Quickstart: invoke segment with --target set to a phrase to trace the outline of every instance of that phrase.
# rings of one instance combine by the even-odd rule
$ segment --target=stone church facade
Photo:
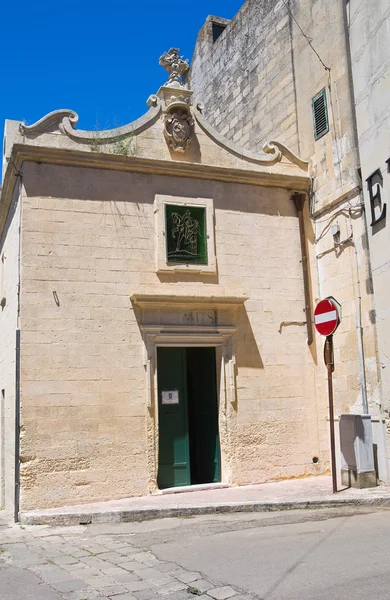
[[[388,19],[385,1],[367,39],[361,34],[365,0],[342,2],[247,0],[232,21],[210,16],[199,33],[191,68],[174,47],[159,60],[169,73],[167,83],[148,100],[149,112],[133,123],[110,131],[92,132],[77,130],[77,115],[71,111],[54,111],[30,127],[18,121],[6,121],[0,213],[0,504],[15,512],[149,494],[168,487],[209,483],[246,484],[329,472],[328,411],[322,339],[313,331],[313,308],[318,300],[332,294],[343,306],[342,322],[335,335],[335,413],[371,413],[378,475],[380,481],[388,482],[386,427],[389,415],[387,375],[386,231],[383,214],[386,202],[387,144],[382,125],[388,116],[380,101],[385,71],[374,68],[380,21]],[[365,118],[369,98],[378,114],[373,133]],[[372,208],[380,226],[374,231],[367,218]],[[380,173],[367,185],[378,161]],[[372,82],[378,80],[377,96],[371,92]]]
[[[311,183],[307,163],[277,140],[254,153],[242,151],[212,128],[181,78],[189,66],[173,48],[160,59],[170,75],[166,85],[148,99],[149,112],[131,125],[97,133],[76,129],[77,115],[70,111],[55,111],[29,127],[16,121],[7,121],[0,220],[2,273],[1,349],[0,356],[2,401],[1,474],[3,504],[14,512],[147,494],[166,487],[217,482],[240,484],[326,472],[328,465],[326,406],[323,382],[317,380],[312,324],[304,315],[312,280],[301,266],[307,255],[308,215],[306,199]]]

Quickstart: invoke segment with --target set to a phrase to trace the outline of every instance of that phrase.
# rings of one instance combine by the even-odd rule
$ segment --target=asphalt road
[[[343,509],[296,511],[274,513],[215,515],[124,524],[106,524],[64,528],[33,527],[6,529],[0,527],[0,600],[74,600],[93,598],[119,600],[181,600],[223,598],[234,600],[370,600],[388,600],[390,596],[390,509]]]
[[[158,558],[173,561],[187,569],[201,571],[207,576],[230,584],[234,584],[264,600],[366,600],[371,597],[377,600],[388,600],[390,596],[390,514],[387,510],[370,514],[352,516],[346,515],[334,518],[334,513],[309,515],[310,520],[296,523],[272,524],[272,520],[259,519],[258,523],[240,520],[240,529],[198,537],[188,536],[160,544],[153,544],[151,548]],[[316,520],[321,516],[329,516],[324,520]]]
[[[333,510],[294,511],[290,513],[247,515],[200,517],[183,521],[168,520],[164,523],[132,525],[132,531],[149,528],[149,534],[135,533],[134,542],[146,544],[160,560],[171,561],[190,571],[200,571],[207,577],[228,584],[237,586],[263,600],[367,600],[372,597],[376,600],[390,600],[390,510],[373,511]]]

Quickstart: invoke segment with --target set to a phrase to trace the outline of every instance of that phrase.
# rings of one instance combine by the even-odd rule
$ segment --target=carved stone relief
[[[194,135],[194,121],[190,112],[184,109],[179,109],[166,113],[164,119],[165,129],[164,131],[169,145],[175,152],[185,152],[187,149]]]
[[[187,59],[185,60],[179,56],[179,48],[170,48],[169,52],[166,52],[160,57],[159,64],[164,67],[169,74],[168,82],[164,85],[167,87],[173,86],[174,87],[181,87],[186,81],[186,77],[189,70],[189,63]]]
[[[194,120],[191,113],[190,105],[191,91],[185,88],[186,77],[189,67],[189,62],[178,55],[179,49],[175,48],[171,48],[169,52],[165,52],[160,58],[159,64],[165,68],[169,74],[168,82],[161,88],[159,93],[165,102],[164,127],[164,134],[170,149],[176,152],[186,152],[194,136]]]

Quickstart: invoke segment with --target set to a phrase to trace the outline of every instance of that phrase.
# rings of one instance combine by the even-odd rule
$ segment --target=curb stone
[[[329,508],[337,508],[341,506],[364,506],[379,507],[390,506],[390,496],[372,498],[343,498],[288,501],[216,503],[208,505],[192,505],[170,507],[137,509],[104,509],[84,512],[80,511],[76,512],[65,508],[61,512],[58,508],[55,513],[50,510],[24,512],[20,513],[20,525],[42,525],[59,526],[84,525],[93,524],[133,522],[178,517],[187,517],[201,515],[223,514],[243,512],[267,512],[306,509]]]

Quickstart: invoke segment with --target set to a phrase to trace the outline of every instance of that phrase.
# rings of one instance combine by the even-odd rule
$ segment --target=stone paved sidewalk
[[[84,526],[54,528],[39,526],[23,528],[17,525],[10,527],[3,524],[0,528],[0,568],[21,568],[33,574],[45,585],[57,593],[59,597],[66,600],[190,600],[197,598],[204,600],[255,600],[253,596],[247,595],[239,589],[205,577],[199,572],[188,572],[174,563],[159,560],[147,549],[137,547],[131,543],[131,535],[118,533],[114,535],[99,534],[90,536]]]
[[[327,507],[345,505],[370,505],[383,506],[390,505],[390,487],[380,486],[368,489],[341,489],[337,494],[332,494],[331,476],[319,476],[254,485],[219,488],[207,487],[193,491],[182,490],[178,493],[165,493],[134,498],[129,498],[98,503],[21,513],[21,523],[32,525],[46,524],[57,525],[63,524],[70,525],[110,522],[126,522],[169,517],[219,513],[282,510],[296,508],[306,508]]]

